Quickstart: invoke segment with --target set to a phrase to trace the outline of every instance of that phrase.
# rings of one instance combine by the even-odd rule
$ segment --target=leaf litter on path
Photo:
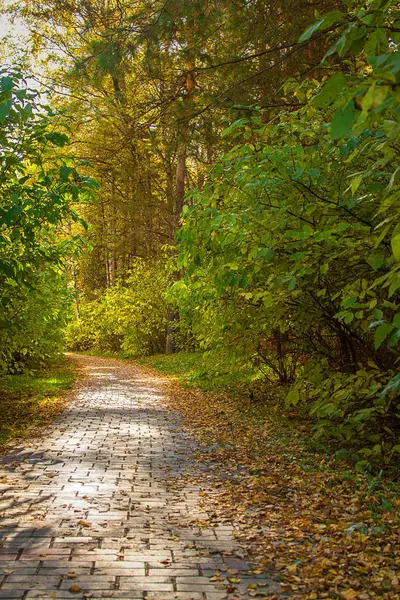
[[[201,475],[193,475],[203,487],[201,502],[209,513],[213,524],[233,523],[236,536],[257,566],[253,574],[268,573],[279,576],[282,594],[268,597],[316,600],[327,598],[368,600],[376,598],[394,600],[400,597],[400,543],[399,496],[394,494],[390,501],[382,502],[386,491],[374,492],[365,474],[351,472],[342,464],[336,465],[317,454],[311,455],[305,451],[294,435],[284,439],[275,421],[255,423],[238,404],[236,400],[221,392],[210,393],[181,387],[175,380],[168,380],[166,405],[183,417],[183,425],[200,442],[197,457]],[[249,583],[248,594],[257,596],[263,590]]]

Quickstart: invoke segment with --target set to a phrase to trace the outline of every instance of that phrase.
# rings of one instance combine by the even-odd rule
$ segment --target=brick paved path
[[[196,468],[192,455],[196,443],[180,429],[177,419],[162,403],[162,392],[158,382],[122,361],[83,357],[74,357],[86,372],[86,378],[62,416],[49,428],[44,437],[21,447],[15,447],[10,455],[2,458],[0,468],[0,598],[97,598],[211,600],[269,595],[273,592],[272,583],[250,575],[245,553],[234,540],[231,526],[200,527],[208,516],[201,506],[201,489],[182,481],[182,476]],[[245,574],[228,574],[237,568]]]

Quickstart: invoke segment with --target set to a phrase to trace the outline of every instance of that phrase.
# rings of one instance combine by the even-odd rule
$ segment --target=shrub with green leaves
[[[63,349],[63,331],[69,311],[70,299],[66,289],[65,277],[61,274],[48,273],[40,271],[33,287],[19,286],[14,296],[10,298],[0,323],[1,372],[7,371],[11,373],[19,372],[29,368],[35,367],[60,353]]]
[[[22,74],[18,70],[0,69],[0,337],[0,372],[20,370],[26,364],[52,356],[60,347],[60,331],[63,325],[67,293],[63,275],[65,258],[83,246],[80,237],[68,234],[72,223],[85,224],[75,210],[76,203],[91,200],[96,184],[91,179],[80,175],[77,169],[79,162],[72,159],[63,149],[69,141],[60,117],[42,102],[39,93],[29,88]]]
[[[70,323],[67,329],[67,344],[70,349],[82,351],[93,350],[104,352],[122,352],[128,355],[142,355],[153,354],[164,351],[165,345],[167,318],[167,307],[165,293],[170,277],[168,268],[164,262],[153,263],[140,259],[136,259],[124,280],[117,281],[115,285],[102,292],[96,300],[80,302],[80,318]]]
[[[251,361],[265,372],[266,377],[294,386],[287,396],[288,403],[310,402],[312,414],[319,418],[318,433],[360,446],[373,442],[373,452],[387,453],[399,449],[395,441],[400,429],[398,389],[400,384],[398,369],[400,329],[399,291],[400,287],[399,183],[400,101],[400,65],[397,47],[399,13],[394,2],[351,3],[347,15],[335,10],[304,34],[303,41],[320,28],[330,27],[338,37],[323,61],[328,74],[322,82],[289,80],[286,87],[287,97],[296,97],[306,106],[277,115],[268,123],[259,114],[233,123],[224,133],[236,139],[236,146],[219,160],[205,189],[189,193],[178,238],[180,253],[178,266],[185,269],[184,279],[173,286],[172,295],[182,311],[195,315],[192,321],[197,341],[213,356],[216,363],[228,354],[236,361]],[[354,59],[329,65],[329,58],[337,53],[342,61],[349,53]],[[368,439],[378,431],[381,438]]]

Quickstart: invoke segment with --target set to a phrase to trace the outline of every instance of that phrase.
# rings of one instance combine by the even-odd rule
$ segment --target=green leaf
[[[52,133],[46,134],[45,133],[45,138],[51,142],[54,145],[58,147],[62,147],[66,145],[65,144],[69,142],[69,140],[68,135],[55,132]]]
[[[2,223],[8,227],[9,227],[14,224],[18,217],[21,213],[23,209],[22,207],[18,205],[13,205],[0,219],[0,223]]]
[[[60,178],[63,180],[68,180],[70,173],[73,172],[74,169],[72,169],[66,166],[61,166],[60,169]]]
[[[1,88],[3,93],[8,94],[12,89],[14,85],[13,79],[7,76],[1,78],[1,83],[0,81]]]
[[[355,468],[357,472],[363,473],[370,470],[371,466],[370,462],[367,460],[360,460],[355,464]]]
[[[369,36],[368,40],[365,45],[365,52],[367,56],[375,56],[379,53],[386,51],[388,46],[388,42],[385,33],[382,29],[377,29]]]
[[[0,124],[4,123],[5,120],[8,115],[12,105],[12,100],[10,99],[5,101],[0,104]]]
[[[393,329],[393,325],[386,323],[382,323],[384,324],[379,325],[375,331],[374,338],[374,344],[375,350],[378,350],[388,335]]]
[[[387,344],[389,348],[396,346],[397,346],[398,343],[400,339],[400,330],[399,328],[395,328],[393,332],[390,335],[388,339]]]
[[[255,257],[255,259],[264,259],[269,261],[273,258],[274,254],[273,250],[269,248],[265,247],[259,249]]]
[[[297,389],[293,389],[286,395],[285,400],[285,404],[288,406],[293,406],[297,405],[300,399],[300,395],[298,390]]]
[[[340,73],[334,75],[328,80],[325,83],[319,94],[316,95],[312,102],[316,108],[326,108],[335,101],[340,93],[344,87],[346,82],[346,77],[342,74],[338,74]]]
[[[361,176],[356,176],[351,182],[350,186],[353,197],[360,185],[363,180]]]
[[[369,408],[362,409],[356,412],[353,418],[353,422],[358,422],[362,420],[366,420],[369,419],[376,409],[373,407]]]
[[[398,223],[394,229],[392,234],[391,241],[391,245],[392,251],[394,256],[397,261],[400,261],[400,223]]]
[[[347,309],[353,306],[357,300],[357,298],[356,296],[352,296],[345,299],[342,303],[343,308]]]
[[[368,257],[367,261],[370,266],[375,270],[377,270],[383,265],[384,261],[385,260],[383,255],[377,254],[372,254]]]
[[[351,130],[355,122],[357,116],[357,112],[355,108],[354,100],[351,100],[348,104],[337,111],[334,116],[331,125],[331,139],[340,139],[346,136]]]
[[[299,42],[303,42],[306,41],[312,37],[313,33],[317,31],[321,28],[325,29],[329,27],[335,23],[343,20],[344,13],[338,10],[333,10],[326,14],[324,18],[319,20],[306,30],[299,38]]]
[[[225,137],[229,135],[234,131],[241,128],[244,125],[248,123],[248,120],[244,118],[238,120],[233,123],[227,128],[222,132],[221,137]]]
[[[325,18],[323,18],[316,22],[305,31],[300,37],[298,41],[301,42],[308,41],[306,40],[310,39],[314,32],[319,30],[319,29],[324,22]]]

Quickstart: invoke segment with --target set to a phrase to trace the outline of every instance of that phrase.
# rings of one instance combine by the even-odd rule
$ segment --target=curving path
[[[0,598],[95,598],[211,600],[272,596],[276,591],[272,582],[251,575],[245,552],[235,541],[230,525],[209,525],[199,486],[187,482],[197,468],[193,455],[196,443],[180,428],[178,418],[164,406],[161,381],[122,361],[76,356],[74,360],[84,372],[84,378],[65,411],[40,439],[35,440],[24,447],[15,446],[9,455],[0,459]]]

